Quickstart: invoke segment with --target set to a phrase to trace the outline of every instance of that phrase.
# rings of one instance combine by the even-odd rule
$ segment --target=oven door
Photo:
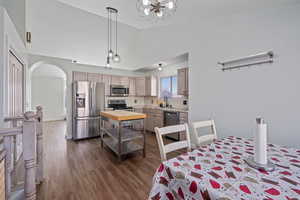
[[[128,96],[129,94],[129,88],[125,87],[121,85],[111,85],[111,96]]]

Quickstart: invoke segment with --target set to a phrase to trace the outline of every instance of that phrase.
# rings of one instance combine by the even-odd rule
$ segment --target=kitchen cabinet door
[[[102,77],[102,81],[105,85],[105,94],[106,96],[110,96],[110,91],[111,79],[111,75],[104,75],[103,73]]]
[[[125,76],[121,76],[120,79],[120,85],[122,85],[126,87],[129,87],[129,77]]]
[[[136,96],[136,84],[135,86],[136,82],[136,81],[134,77],[130,77],[129,80],[129,96]]]
[[[145,77],[137,77],[136,80],[136,85],[135,83],[136,89],[136,96],[146,96],[146,92],[145,89],[146,91],[145,84]]]
[[[185,68],[185,79],[186,77],[185,82],[186,88],[185,92],[185,96],[188,96],[189,94],[189,68]]]
[[[157,96],[157,78],[154,76],[148,76],[147,78],[146,76],[145,83],[145,90],[146,96]]]
[[[189,88],[188,83],[188,68],[184,68],[182,69],[178,69],[177,80],[177,91],[178,95],[181,95],[188,96],[188,89],[189,91],[188,86]]]
[[[188,123],[188,113],[184,112],[180,112],[180,124]],[[180,132],[180,140],[185,140],[186,138],[186,133],[184,132]]]
[[[73,81],[87,81],[88,79],[87,73],[85,72],[81,72],[73,71]]]
[[[114,85],[121,85],[121,76],[117,76],[113,75],[112,77],[111,75],[111,84]]]
[[[88,73],[87,76],[88,81],[97,82],[102,82],[102,75],[97,73]]]

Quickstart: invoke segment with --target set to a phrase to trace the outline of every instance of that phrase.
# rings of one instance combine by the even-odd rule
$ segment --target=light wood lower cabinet
[[[147,116],[146,125],[146,130],[149,131],[154,132],[154,128],[157,127],[163,127],[163,111],[159,109],[145,108],[144,107],[144,112]]]
[[[180,112],[180,124],[188,123],[188,113],[186,112]],[[185,132],[181,132],[180,135],[180,140],[185,140],[186,138],[186,133]]]
[[[135,108],[134,111],[136,112],[143,113],[147,115],[147,117],[145,121],[145,128],[147,131],[154,132],[155,127],[160,127],[158,128],[164,127],[164,114],[163,110],[154,108]],[[186,112],[180,112],[180,124],[188,123],[188,113]],[[182,141],[183,140],[187,137],[186,136],[185,132],[182,132],[180,137]]]

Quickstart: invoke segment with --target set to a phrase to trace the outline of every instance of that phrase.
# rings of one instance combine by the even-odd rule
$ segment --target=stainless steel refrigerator
[[[73,83],[73,132],[73,139],[75,140],[88,138],[95,137],[100,135],[100,111],[104,110],[105,104],[105,88],[104,83],[93,82],[85,81],[77,81]]]

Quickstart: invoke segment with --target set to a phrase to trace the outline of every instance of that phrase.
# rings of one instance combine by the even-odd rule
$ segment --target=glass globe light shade
[[[174,2],[173,1],[169,1],[167,5],[167,6],[171,11],[174,7]]]
[[[150,1],[148,0],[144,0],[142,1],[144,6],[146,6],[150,4]]]
[[[112,50],[110,50],[109,49],[108,56],[110,59],[113,58],[114,54]]]
[[[120,56],[117,54],[115,54],[113,58],[113,60],[115,63],[119,63],[121,60]]]
[[[156,13],[157,17],[161,18],[163,15],[163,13],[160,9],[160,11]]]
[[[145,8],[144,10],[144,14],[148,16],[150,13],[150,8]]]

